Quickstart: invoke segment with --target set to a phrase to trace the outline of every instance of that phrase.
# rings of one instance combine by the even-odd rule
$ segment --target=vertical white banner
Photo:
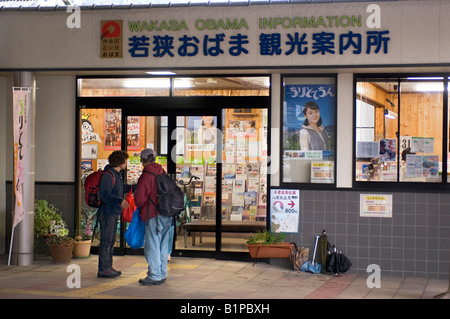
[[[23,220],[24,216],[24,209],[22,187],[24,181],[27,173],[25,170],[25,162],[27,138],[27,122],[29,105],[31,88],[21,88],[13,87],[13,115],[14,137],[14,181],[15,203],[13,226],[13,228]]]

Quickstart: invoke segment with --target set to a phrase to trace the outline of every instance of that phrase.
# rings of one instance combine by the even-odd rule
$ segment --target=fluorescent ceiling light
[[[150,79],[128,79],[124,81],[124,87],[129,88],[171,88],[170,78],[152,78]],[[178,78],[174,80],[174,88],[189,88],[194,87],[193,83],[193,79],[189,78]]]
[[[442,92],[444,88],[442,81],[441,83],[420,83],[416,85],[415,90],[419,92]]]
[[[178,78],[174,79],[174,87],[177,88],[192,88],[194,87],[194,83],[192,78]]]
[[[177,74],[171,71],[150,71],[145,73],[148,73],[146,74],[157,75],[173,75]]]
[[[407,80],[443,80],[443,77],[407,77]]]
[[[395,119],[397,118],[397,114],[394,112],[390,110],[386,109],[384,111],[384,116],[387,118],[391,119]]]

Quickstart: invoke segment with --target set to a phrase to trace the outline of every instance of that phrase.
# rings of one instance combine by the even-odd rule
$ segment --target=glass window
[[[187,78],[174,78],[174,96],[269,96],[270,82],[270,77],[199,77],[191,78],[185,77]]]
[[[78,79],[78,96],[83,97],[98,97],[117,96],[140,97],[163,96],[170,96],[170,78],[92,78],[84,78],[82,79]]]
[[[283,96],[283,164],[283,182],[292,183],[318,183],[333,184],[335,180],[336,110],[336,82],[334,77],[293,78],[287,77],[282,80],[284,89]]]
[[[444,86],[442,78],[409,77],[389,79],[357,79],[356,121],[356,181],[411,182],[421,182],[438,183],[442,181],[443,110],[443,96]]]
[[[82,78],[78,79],[78,96],[83,97],[104,97],[109,96],[148,97],[169,96],[172,88],[174,96],[269,96],[270,92],[270,78],[266,76],[260,77],[255,76],[253,77],[177,77],[131,78]]]

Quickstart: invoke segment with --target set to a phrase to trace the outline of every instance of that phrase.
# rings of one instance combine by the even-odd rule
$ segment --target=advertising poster
[[[314,160],[311,164],[311,183],[334,183],[334,162],[332,161],[326,161],[314,162]]]
[[[141,120],[139,116],[129,116],[127,120],[127,150],[135,150],[139,151],[141,148],[140,149],[141,143]]]
[[[121,150],[121,109],[105,109],[104,126],[105,145],[104,150]]]
[[[396,147],[396,139],[380,139],[380,146],[379,151],[380,161],[383,162],[395,162],[396,160],[396,154],[397,150]]]
[[[434,151],[434,138],[430,137],[412,137],[411,140],[411,152],[416,153],[433,153]]]
[[[334,137],[336,118],[336,86],[333,84],[305,84],[303,85],[286,85],[285,90],[284,138],[283,136],[284,150],[321,151],[327,151],[334,150]],[[311,131],[315,123],[321,130],[320,136],[312,137]],[[300,135],[305,137],[301,140]]]
[[[14,140],[14,185],[15,203],[13,225],[14,229],[24,218],[24,213],[22,186],[28,172],[25,166],[25,156],[27,156],[26,151],[28,123],[28,114],[31,90],[28,88],[21,88],[13,87],[13,118]]]
[[[300,194],[299,190],[285,189],[272,189],[270,193],[270,207],[271,225],[271,229],[273,232],[294,233],[298,233],[299,229],[300,201]]]
[[[360,194],[360,217],[379,217],[392,218],[392,194]]]

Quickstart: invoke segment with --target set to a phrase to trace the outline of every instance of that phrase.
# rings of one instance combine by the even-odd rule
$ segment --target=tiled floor
[[[96,254],[86,259],[73,259],[71,263],[80,266],[80,288],[69,288],[67,282],[74,284],[74,272],[68,272],[68,264],[52,264],[49,257],[39,257],[32,266],[7,266],[7,255],[1,255],[0,260],[0,299],[46,299],[50,298],[61,299],[73,298],[96,299],[139,299],[143,298],[156,299],[250,299],[255,300],[270,299],[429,299],[448,290],[448,281],[436,279],[381,277],[381,288],[367,288],[367,275],[347,274],[337,276],[296,272],[281,266],[259,263],[228,261],[200,258],[174,258],[170,261],[167,281],[161,286],[143,286],[138,283],[138,279],[146,277],[147,265],[144,256],[114,256],[114,268],[122,270],[122,276],[112,279],[96,278],[98,260]]]

